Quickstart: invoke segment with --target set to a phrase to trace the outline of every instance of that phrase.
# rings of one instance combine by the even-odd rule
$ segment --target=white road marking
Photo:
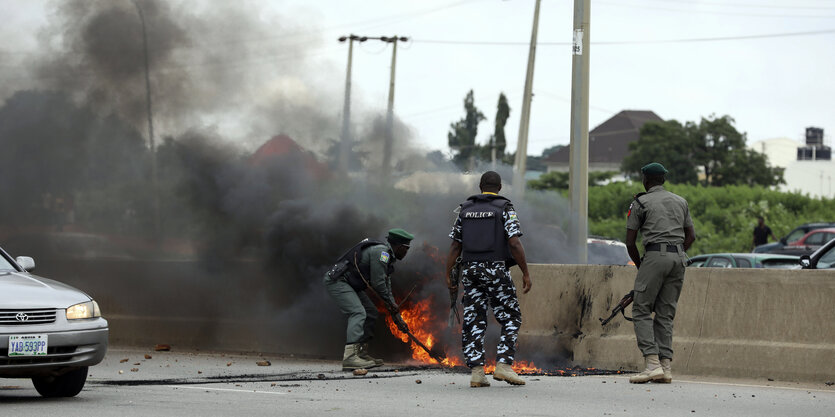
[[[229,392],[248,393],[267,394],[282,395],[286,395],[288,393],[282,392],[263,391],[253,390],[232,389],[224,388],[205,387],[197,386],[171,385],[168,385],[167,387],[174,388],[186,389],[201,390],[220,391]]]
[[[831,390],[815,388],[792,387],[772,385],[747,384],[737,383],[715,382],[691,380],[677,379],[674,378],[673,383],[678,383],[697,384],[738,387],[751,388],[762,388],[780,390],[785,390],[802,391],[824,393],[834,394],[835,390]],[[628,380],[629,375],[590,375],[591,377],[600,378],[612,378]],[[669,384],[657,384],[647,383],[646,386],[669,386]]]

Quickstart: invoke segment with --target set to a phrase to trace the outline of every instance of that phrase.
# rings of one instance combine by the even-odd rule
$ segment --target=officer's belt
[[[645,246],[645,250],[648,251],[662,251],[664,246],[666,246],[666,252],[678,252],[678,246],[676,245],[664,245],[657,243],[652,243],[654,244],[649,244]]]

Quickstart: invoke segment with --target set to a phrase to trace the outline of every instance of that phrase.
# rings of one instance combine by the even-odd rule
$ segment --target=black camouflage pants
[[[513,365],[519,329],[521,324],[521,314],[514,284],[503,262],[470,262],[463,265],[462,278],[464,290],[462,302],[464,307],[462,339],[463,350],[468,367],[483,366],[485,353],[483,345],[487,326],[486,316],[488,305],[492,306],[494,316],[503,329],[497,349],[497,361]]]

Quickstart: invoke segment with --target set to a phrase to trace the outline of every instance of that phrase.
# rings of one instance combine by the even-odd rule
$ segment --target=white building
[[[833,182],[835,175],[835,162],[828,160],[797,160],[797,148],[804,146],[803,142],[785,138],[775,138],[753,142],[749,148],[766,155],[771,166],[785,168],[784,177],[787,183],[778,187],[784,191],[797,191],[815,197],[835,198],[835,190]]]

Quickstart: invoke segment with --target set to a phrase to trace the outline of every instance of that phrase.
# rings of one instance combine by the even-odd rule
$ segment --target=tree
[[[469,90],[464,100],[465,117],[459,121],[451,124],[448,136],[448,145],[455,153],[452,160],[461,168],[470,169],[474,164],[474,159],[478,152],[478,146],[475,142],[478,129],[478,124],[486,118],[483,113],[478,110],[474,104],[473,90]]]
[[[666,178],[671,182],[676,183],[696,184],[700,182],[699,175],[700,168],[703,175],[702,184],[708,186],[743,185],[754,185],[771,186],[784,183],[783,169],[769,166],[766,156],[745,147],[745,134],[737,131],[733,124],[733,119],[728,115],[720,117],[713,116],[701,119],[700,123],[688,122],[683,125],[674,120],[648,123],[641,128],[639,140],[629,145],[630,154],[623,161],[622,170],[636,178],[640,178],[640,168],[648,162],[660,162],[670,171]]]
[[[528,181],[528,187],[535,190],[569,190],[569,172],[563,172],[553,171],[542,175],[538,179]],[[598,186],[614,177],[618,173],[615,171],[607,171],[603,172],[593,171],[589,172],[588,181],[588,186]]]
[[[503,157],[506,146],[506,139],[504,129],[505,126],[510,114],[510,108],[506,96],[501,92],[497,105],[497,111],[495,121],[495,128],[493,136],[491,138],[491,143],[496,152],[496,158],[500,160]]]
[[[688,135],[688,129],[677,121],[671,120],[663,122],[651,122],[644,124],[640,131],[640,136],[638,141],[629,144],[629,153],[622,162],[622,169],[625,173],[630,174],[636,179],[640,179],[641,173],[640,168],[650,162],[659,162],[668,169],[667,179],[673,183],[681,183],[694,184],[698,181],[697,168],[692,156],[694,152],[692,142]]]

